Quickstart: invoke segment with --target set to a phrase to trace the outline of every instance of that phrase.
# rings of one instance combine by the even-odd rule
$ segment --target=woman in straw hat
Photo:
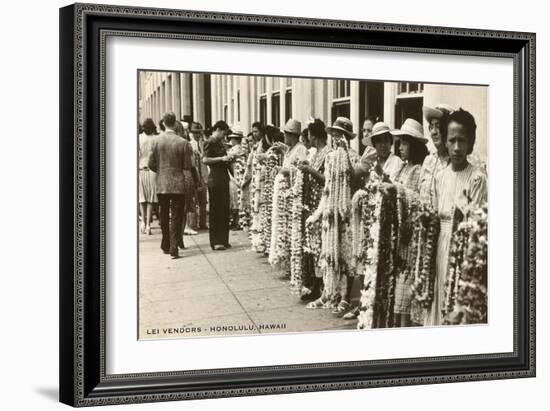
[[[420,178],[421,166],[428,153],[426,145],[428,140],[423,134],[423,128],[421,124],[415,120],[407,118],[400,129],[390,132],[397,138],[396,146],[403,163],[400,169],[395,176],[393,181],[403,185],[407,188],[416,192],[420,191]]]
[[[441,325],[443,321],[442,311],[444,307],[446,281],[450,247],[453,230],[461,220],[467,219],[470,211],[482,205],[487,199],[487,183],[485,174],[480,169],[469,162],[467,156],[472,153],[474,147],[476,135],[476,126],[474,117],[467,111],[460,109],[450,114],[448,120],[446,145],[450,159],[450,165],[437,174],[435,184],[435,202],[440,220],[440,231],[438,241],[436,259],[436,272],[434,284],[434,294],[432,306],[427,311],[424,325]]]
[[[428,141],[423,135],[422,125],[413,119],[406,119],[401,128],[393,131],[384,123],[380,122],[376,124],[373,131],[372,140],[369,144],[374,144],[375,152],[366,151],[362,157],[362,168],[366,171],[374,169],[377,174],[370,174],[369,177],[378,179],[382,175],[383,187],[392,184],[400,184],[412,191],[418,192],[420,171],[421,165],[427,153],[426,142]],[[401,317],[403,317],[403,325],[409,325],[407,320],[410,316],[410,304],[412,296],[403,280],[399,286],[400,294],[395,296],[397,311],[399,315],[397,325],[401,324]],[[348,320],[357,318],[360,314],[360,307],[357,306],[343,317]],[[390,152],[395,138],[401,158]],[[362,283],[364,282],[363,267],[360,263],[357,268]]]
[[[405,120],[405,121],[400,129],[392,131],[397,140],[396,144],[402,160],[404,161],[403,165],[395,177],[394,183],[400,184],[409,190],[418,194],[420,189],[420,178],[421,166],[428,152],[426,145],[428,139],[424,137],[422,124],[411,118]],[[406,272],[400,272],[397,276],[395,285],[394,304],[394,319],[393,324],[397,327],[406,327],[411,325],[411,316],[412,288],[413,280],[412,276],[408,276]],[[408,244],[399,244],[398,250],[399,256],[405,260],[407,259]]]
[[[344,187],[338,188],[344,197],[335,199],[342,205],[343,210],[350,207],[354,187],[352,188],[354,169],[360,159],[358,153],[349,146],[349,142],[356,136],[353,130],[353,123],[345,117],[338,117],[331,126],[325,129],[331,135],[333,150],[327,155],[325,163],[325,182],[322,199],[316,212],[308,220],[308,224],[315,224],[321,217],[325,236],[328,227],[334,226],[338,227],[337,240],[339,247],[334,251],[338,254],[327,258],[321,252],[320,267],[323,277],[324,289],[322,295],[316,300],[309,303],[306,307],[311,309],[332,307],[334,315],[341,316],[351,309],[350,299],[355,273],[349,265],[351,258],[351,231],[349,227],[349,216],[334,210],[326,210],[326,205],[331,202],[330,197],[335,187],[331,187],[332,182],[338,180],[337,174],[342,174],[342,170],[337,170],[338,158],[342,153],[338,149],[344,149],[347,164],[340,164],[349,170],[344,184],[349,190]]]
[[[361,166],[365,172],[371,169],[374,162],[376,172],[385,176],[392,182],[403,165],[403,161],[396,155],[392,151],[392,147],[394,142],[394,138],[388,125],[383,122],[378,122],[373,126],[372,133],[367,139],[368,146],[373,146],[376,151],[366,149],[361,158]]]

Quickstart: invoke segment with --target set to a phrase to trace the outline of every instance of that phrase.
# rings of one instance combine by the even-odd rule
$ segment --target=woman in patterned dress
[[[453,231],[461,220],[467,219],[470,211],[485,202],[487,198],[487,185],[486,176],[483,171],[469,163],[467,156],[472,153],[474,147],[476,134],[476,126],[474,117],[467,111],[460,109],[450,114],[448,120],[446,145],[450,158],[450,164],[436,176],[435,187],[435,202],[440,219],[440,231],[437,248],[436,267],[436,273],[434,285],[434,298],[431,308],[427,311],[424,325],[441,325],[443,321],[442,310],[444,308],[445,292],[450,245]]]
[[[156,191],[156,173],[149,169],[148,162],[157,132],[155,124],[151,118],[147,118],[142,125],[143,131],[139,136],[139,198],[141,217],[141,233],[151,234],[152,211],[154,204],[158,203]]]
[[[396,145],[404,164],[395,176],[393,183],[402,185],[406,189],[418,194],[420,190],[420,183],[421,165],[428,153],[426,145],[428,139],[424,137],[422,124],[413,119],[406,119],[401,128],[391,132],[398,139]],[[406,327],[411,325],[411,302],[413,297],[411,288],[413,279],[406,271],[400,271],[397,276],[395,288],[394,317],[393,323],[395,327]],[[408,243],[410,239],[406,238],[401,238],[398,250],[399,255],[403,261],[407,260]]]
[[[307,187],[304,191],[304,197],[303,199],[305,211],[304,219],[308,219],[318,207],[320,202],[325,179],[324,173],[326,156],[331,151],[327,144],[327,134],[325,130],[326,126],[324,122],[319,119],[315,119],[312,123],[308,124],[308,139],[315,150],[311,150],[307,162],[298,164],[298,168],[305,174],[304,183]],[[321,228],[321,224],[313,224],[307,231],[305,242],[303,286],[309,292],[304,292],[301,299],[305,301],[315,300],[321,296],[322,286],[322,274],[318,267],[319,254],[320,250]]]

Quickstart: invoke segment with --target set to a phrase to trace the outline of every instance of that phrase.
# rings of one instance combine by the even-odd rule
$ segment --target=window
[[[402,82],[400,83],[399,84],[399,93],[401,94],[422,93],[423,91],[423,83]]]
[[[422,110],[423,102],[423,96],[411,98],[409,97],[401,98],[396,99],[395,113],[395,122],[394,127],[399,128],[407,118],[411,118],[417,121],[422,124],[423,118]]]
[[[350,98],[351,80],[333,80],[333,100],[331,112],[332,122],[338,117],[343,117],[350,118]]]
[[[334,89],[333,90],[333,97],[334,99],[338,99],[348,97],[350,96],[350,80],[335,80],[333,84]]]
[[[292,116],[292,90],[287,90],[285,94],[285,122],[289,120]]]
[[[343,117],[350,118],[350,103],[349,98],[348,100],[338,101],[334,102],[332,108],[332,122],[334,122],[335,121],[337,117]]]
[[[280,127],[280,93],[276,93],[272,95],[271,100],[271,116],[273,125],[277,127]]]
[[[224,121],[227,122],[228,120],[228,106],[226,105],[224,105]]]

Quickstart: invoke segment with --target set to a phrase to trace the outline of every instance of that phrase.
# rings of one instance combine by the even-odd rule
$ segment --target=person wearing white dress
[[[434,285],[434,297],[431,308],[427,310],[424,325],[439,325],[443,323],[442,311],[445,298],[445,288],[447,277],[447,271],[452,234],[458,222],[468,218],[469,212],[487,201],[487,183],[486,176],[483,171],[468,162],[467,156],[472,153],[475,142],[476,125],[474,117],[467,111],[459,109],[449,115],[446,146],[450,157],[450,164],[436,176],[435,187],[435,202],[440,219],[440,232],[438,240],[436,260],[436,271]]]

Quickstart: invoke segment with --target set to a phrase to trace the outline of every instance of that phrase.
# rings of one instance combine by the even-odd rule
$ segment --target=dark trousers
[[[160,212],[160,221],[162,234],[161,247],[163,251],[168,252],[173,255],[178,253],[178,243],[182,235],[182,221],[185,208],[185,198],[183,194],[157,194],[159,202]]]
[[[207,188],[208,187],[204,186],[196,190],[196,198],[198,205],[198,227],[202,229],[206,228],[206,221],[207,213],[206,215],[207,193]]]
[[[230,213],[229,206],[229,182],[228,178],[209,178],[208,183],[209,205],[209,234],[211,247],[218,245],[227,245],[229,242],[229,217]]]

